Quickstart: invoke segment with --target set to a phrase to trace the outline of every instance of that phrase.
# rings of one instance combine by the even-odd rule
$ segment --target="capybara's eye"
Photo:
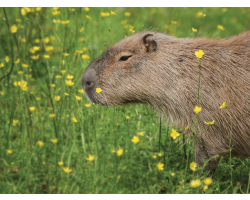
[[[119,63],[121,61],[125,61],[129,59],[132,55],[128,56],[123,56],[119,59]]]

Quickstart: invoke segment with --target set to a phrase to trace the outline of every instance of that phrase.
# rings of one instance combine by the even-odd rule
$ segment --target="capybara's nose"
[[[92,68],[88,68],[83,74],[81,80],[82,87],[84,91],[93,89],[95,87],[95,83],[96,73],[94,69]]]

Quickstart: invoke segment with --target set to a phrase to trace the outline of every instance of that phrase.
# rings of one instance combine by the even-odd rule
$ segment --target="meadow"
[[[0,130],[0,194],[66,193],[89,194],[97,193],[140,194],[229,194],[233,193],[248,194],[250,181],[249,158],[243,160],[235,158],[230,161],[228,157],[222,158],[212,180],[206,178],[206,173],[196,177],[192,139],[185,145],[186,137],[184,131],[172,126],[168,119],[148,105],[129,105],[121,107],[106,107],[90,103],[86,97],[81,87],[81,77],[84,71],[93,60],[101,55],[106,49],[122,39],[142,30],[151,30],[163,32],[178,37],[206,37],[218,39],[238,34],[250,28],[250,8],[106,8],[70,8],[62,7],[60,8],[0,8],[0,15]],[[181,134],[176,139],[170,136],[173,128]]]

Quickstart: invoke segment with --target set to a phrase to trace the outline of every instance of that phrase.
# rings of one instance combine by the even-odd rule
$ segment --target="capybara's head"
[[[100,57],[92,62],[90,66],[86,70],[82,76],[81,83],[84,90],[89,100],[95,103],[97,102],[103,105],[119,105],[131,103],[144,103],[151,104],[152,97],[156,99],[161,97],[162,88],[162,84],[167,84],[166,76],[161,77],[161,71],[162,65],[160,64],[161,60],[162,43],[161,45],[162,35],[170,40],[174,42],[175,38],[164,34],[151,31],[143,31],[122,40],[110,48]],[[96,88],[101,88],[102,92],[98,94],[96,92]],[[161,80],[163,77],[165,80]]]

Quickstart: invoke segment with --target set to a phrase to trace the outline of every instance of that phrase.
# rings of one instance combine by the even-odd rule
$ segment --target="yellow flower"
[[[172,171],[171,176],[175,176],[175,173],[173,172]]]
[[[52,39],[50,40],[56,40],[56,37],[54,36],[49,37]]]
[[[98,93],[102,92],[102,89],[100,88],[96,88],[96,93]]]
[[[223,104],[218,108],[222,109],[225,108],[225,102],[223,102]]]
[[[131,14],[130,12],[125,12],[124,15],[129,17]]]
[[[48,115],[50,116],[48,117],[54,118],[56,116],[54,115],[56,114],[52,113]]]
[[[72,169],[71,169],[67,167],[63,167],[63,169],[65,173],[69,173],[72,172]]]
[[[82,59],[84,60],[88,60],[90,57],[87,55],[82,55]]]
[[[81,42],[85,41],[87,39],[83,37],[80,37],[79,40]]]
[[[64,56],[67,57],[70,55],[67,53],[63,53]]]
[[[222,8],[222,12],[226,12],[227,10],[227,8]]]
[[[2,96],[6,93],[2,92],[0,93]]]
[[[55,87],[57,85],[53,84],[49,84],[52,86],[50,87]]]
[[[172,131],[170,135],[174,140],[181,135],[174,129],[172,129]]]
[[[69,94],[65,92],[65,95],[68,96],[69,96]]]
[[[192,171],[196,171],[197,163],[193,162],[191,163],[190,164],[190,168]]]
[[[79,32],[83,32],[84,31],[84,27],[82,27],[79,31]]]
[[[221,30],[224,30],[224,27],[220,25],[218,25],[217,28]]]
[[[44,37],[44,41],[45,43],[49,43],[50,40],[49,37],[46,37],[45,39]]]
[[[197,106],[195,106],[194,111],[195,112],[197,113],[201,112],[202,108]]]
[[[20,18],[16,18],[16,22],[19,23],[21,22],[21,19]]]
[[[21,90],[26,91],[28,89],[26,84],[21,84]]]
[[[53,7],[52,9],[53,11],[57,11],[60,7]]]
[[[45,57],[47,59],[51,57],[48,55],[44,55],[44,59]]]
[[[40,41],[40,39],[35,39],[34,42],[38,44]]]
[[[58,79],[63,77],[61,75],[57,75],[56,78],[58,78]]]
[[[61,22],[61,20],[57,19],[59,20],[53,19],[53,23],[58,24],[62,23]]]
[[[54,138],[56,139],[51,139],[52,143],[55,143],[53,144],[57,143],[58,139]]]
[[[75,84],[70,80],[66,80],[66,84],[69,86],[73,86]]]
[[[87,50],[86,46],[85,48],[84,46],[82,49],[83,52]]]
[[[197,17],[201,17],[203,14],[201,11],[197,13],[196,16]]]
[[[35,60],[39,59],[39,53],[36,57],[35,55],[33,56],[30,57]]]
[[[94,155],[89,155],[88,159],[87,157],[86,160],[91,161],[95,160],[94,159]]]
[[[139,142],[139,137],[135,136],[134,135],[131,141],[136,144],[137,143]]]
[[[68,20],[64,21],[62,21],[62,24],[66,25],[69,24],[70,21]]]
[[[15,25],[11,26],[11,31],[12,33],[16,33],[17,31],[17,27],[18,26]]]
[[[160,162],[157,164],[158,171],[159,170],[163,171],[164,169],[164,164]]]
[[[38,7],[37,6],[36,11],[40,11],[42,8],[43,7]]]
[[[201,185],[201,181],[198,179],[194,180],[193,179],[190,183],[190,186],[194,188],[196,188],[200,186]]]
[[[33,107],[29,107],[29,109],[31,112],[35,110],[35,109],[34,105]]]
[[[122,20],[121,23],[123,25],[125,25],[127,22],[127,20]]]
[[[79,121],[73,116],[72,118],[73,122],[77,123]]]
[[[15,125],[20,121],[18,120],[17,120],[13,119],[13,126],[17,126]]]
[[[38,97],[37,98],[36,96],[36,100],[39,101],[42,99]]]
[[[212,183],[212,179],[209,177],[208,177],[204,179],[204,184],[206,185],[210,185]]]
[[[111,15],[115,15],[117,14],[113,11],[110,11]]]
[[[0,68],[4,67],[4,64],[2,62],[0,65]]]
[[[86,18],[91,20],[91,17],[88,15],[86,15]]]
[[[186,131],[189,127],[188,124],[185,128]]]
[[[177,24],[177,21],[171,21],[172,24]]]
[[[110,152],[115,153],[116,153],[116,150],[114,149]]]
[[[208,185],[205,185],[203,189],[205,192],[208,188]]]
[[[136,133],[140,136],[144,136],[144,133],[146,132],[138,132]]]
[[[78,100],[78,101],[82,99],[81,97],[77,96],[75,96],[76,100]]]
[[[43,145],[45,144],[41,141],[39,141],[38,140],[37,145],[39,145],[39,147],[45,146]]]
[[[77,90],[82,94],[84,94],[84,91],[82,90]]]
[[[161,157],[162,155],[162,153],[159,153],[158,156]]]
[[[202,58],[202,57],[204,54],[205,53],[201,50],[195,52],[195,56],[198,58]]]
[[[21,71],[18,71],[18,74],[23,74],[25,72]]]
[[[66,71],[67,70],[61,70],[61,72],[63,75]]]
[[[110,13],[108,12],[101,12],[101,16],[104,17],[110,16]]]
[[[55,96],[55,100],[58,101],[59,101],[61,97],[59,96]]]
[[[91,105],[91,103],[87,104],[85,104],[86,107],[90,107]]]
[[[52,14],[55,16],[60,15],[60,11],[54,10],[56,11],[52,11]]]
[[[214,124],[214,119],[213,121],[205,122],[204,123],[208,125],[210,125]]]
[[[76,10],[72,8],[73,9],[69,8],[70,11],[73,12]]]
[[[128,30],[133,34],[135,31],[136,30],[130,29]]]
[[[158,157],[155,155],[151,156],[155,159]]]
[[[194,32],[197,32],[197,29],[192,28],[193,33]]]
[[[7,152],[7,154],[11,154],[12,152],[13,151],[8,149]]]
[[[27,7],[25,7],[21,9],[21,13],[22,15],[26,15],[27,13],[31,12],[31,9]]]
[[[26,68],[30,65],[25,64],[22,64],[22,67]]]
[[[74,76],[72,75],[67,75],[67,77],[66,78],[70,80],[74,78]]]
[[[122,148],[117,151],[117,155],[120,156],[123,154],[123,148]]]
[[[8,64],[9,60],[9,57],[7,56],[6,55],[5,60]]]
[[[46,52],[52,51],[54,48],[53,46],[46,46],[45,49]]]
[[[128,116],[126,116],[126,119],[130,119],[130,117]]]
[[[84,6],[84,10],[88,12],[90,9],[91,8],[85,7]]]
[[[40,47],[39,46],[35,46],[34,45],[33,50],[36,51],[40,50]]]
[[[58,165],[61,166],[64,164],[63,161],[58,161]]]
[[[25,40],[27,39],[23,38],[22,37],[21,42],[25,43],[27,41]]]

